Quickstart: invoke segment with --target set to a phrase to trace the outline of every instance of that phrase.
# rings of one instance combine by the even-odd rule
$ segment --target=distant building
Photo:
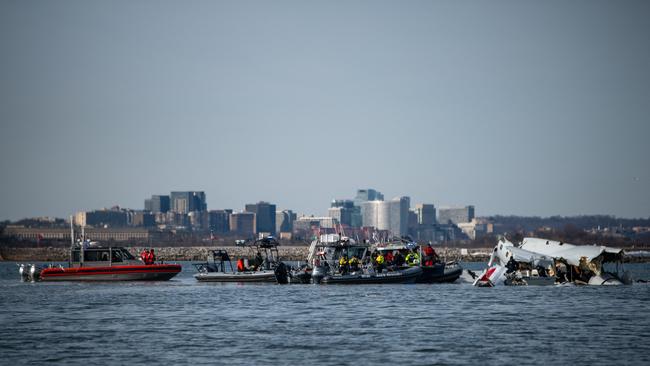
[[[343,225],[353,228],[358,228],[362,226],[362,221],[361,210],[360,206],[355,206],[355,202],[352,200],[342,199],[332,200],[331,207],[328,211],[328,216],[335,218]]]
[[[291,233],[293,230],[293,224],[296,219],[297,215],[290,210],[284,210],[280,211],[276,211],[276,234],[285,233]]]
[[[364,227],[373,227],[379,230],[387,230],[398,236],[407,235],[408,229],[410,198],[405,196],[399,197],[389,201],[380,201],[378,200],[362,202],[361,207],[362,218]]]
[[[293,224],[304,223],[308,223],[317,225],[321,228],[329,228],[334,229],[338,226],[339,222],[331,217],[324,217],[306,216],[302,216],[297,219]]]
[[[384,195],[380,192],[377,191],[373,189],[358,189],[357,192],[354,202],[355,202],[355,205],[360,206],[360,203],[366,201],[383,201],[384,199]]]
[[[188,214],[181,213],[177,213],[172,211],[169,211],[165,213],[156,213],[155,218],[156,224],[163,226],[172,227],[177,229],[188,228],[190,227],[190,220]]]
[[[256,233],[267,233],[271,235],[275,235],[276,231],[276,205],[261,201],[255,204],[245,204],[245,211],[247,212],[256,213]]]
[[[194,231],[200,231],[204,230],[208,228],[208,224],[209,216],[207,211],[192,211],[187,214],[189,220],[190,226]]]
[[[447,207],[438,209],[438,222],[442,224],[447,224],[451,223],[456,224],[463,223],[467,223],[471,222],[474,218],[475,212],[474,206],[470,206],[458,207]]]
[[[151,212],[143,211],[131,211],[128,213],[129,219],[129,225],[136,227],[155,227],[155,216]]]
[[[384,206],[382,201],[372,200],[374,201],[369,201],[361,202],[362,224],[363,227],[370,227],[378,229],[381,227],[384,228],[388,226],[387,222],[384,217],[387,216],[386,207]]]
[[[420,225],[418,223],[418,216],[415,210],[409,210],[408,217],[408,235],[412,235],[416,232]]]
[[[75,224],[80,226],[107,227],[123,227],[127,226],[127,212],[116,207],[111,209],[107,209],[90,211],[83,211],[75,214],[74,219]]]
[[[205,193],[201,191],[184,191],[180,192],[171,192],[170,199],[170,210],[177,213],[182,213],[187,214],[193,211],[207,211],[207,206]],[[152,210],[153,208],[153,200],[152,202]]]
[[[151,199],[145,199],[145,210],[153,213],[157,213],[161,212],[164,213],[170,211],[170,196],[166,195],[152,195]]]
[[[232,213],[230,216],[230,232],[243,237],[250,238],[254,237],[255,233],[256,221],[256,217],[255,213],[249,212],[241,212],[237,213]]]
[[[232,214],[232,210],[212,210],[208,212],[208,224],[209,230],[216,234],[224,234],[230,232],[230,215]]]
[[[417,204],[415,208],[415,212],[417,216],[417,223],[420,225],[430,226],[436,224],[436,210],[434,204]]]
[[[122,241],[137,242],[141,243],[160,239],[164,233],[157,230],[152,230],[144,228],[85,228],[85,234],[87,239],[105,242],[116,241]],[[5,229],[5,235],[12,236],[22,239],[38,241],[39,240],[61,240],[70,241],[70,228],[29,228],[17,226],[7,226]],[[81,234],[77,232],[76,235]]]
[[[470,239],[474,240],[483,236],[484,236],[490,232],[488,228],[488,224],[484,222],[479,221],[473,218],[470,223],[460,223],[456,224],[465,235],[467,235]]]
[[[351,212],[347,209],[342,207],[332,207],[328,209],[328,217],[332,218],[338,221],[341,225],[345,225],[350,226],[351,217],[350,216]]]

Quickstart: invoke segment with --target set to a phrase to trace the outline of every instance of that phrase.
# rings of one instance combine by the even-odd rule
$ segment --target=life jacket
[[[148,265],[149,264],[151,264],[151,256],[149,251],[145,250],[140,254],[140,255],[143,262]]]
[[[244,263],[243,259],[241,257],[237,262],[237,268],[238,272],[243,272],[245,270]]]
[[[376,263],[380,265],[383,264],[385,259],[383,255],[379,254],[381,255],[378,255],[376,259]]]
[[[393,262],[394,258],[393,254],[390,252],[385,255],[385,261],[391,263],[389,262]]]
[[[348,260],[344,257],[341,257],[339,261],[339,266],[344,266],[348,264]]]
[[[420,263],[420,259],[418,253],[409,253],[406,257],[406,261],[409,266],[412,266],[416,265]]]
[[[432,247],[427,246],[424,250],[424,255],[427,256],[433,256],[435,253]]]

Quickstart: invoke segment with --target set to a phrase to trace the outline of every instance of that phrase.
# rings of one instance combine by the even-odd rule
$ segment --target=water
[[[255,364],[359,365],[398,364],[486,364],[491,365],[534,364],[650,364],[650,284],[616,287],[520,287],[475,288],[468,284],[426,285],[341,286],[197,283],[192,277],[195,269],[184,262],[184,271],[172,281],[155,283],[20,283],[15,263],[0,263],[0,364],[42,364],[47,363],[120,365],[137,363],[250,365]],[[650,278],[650,264],[627,265],[643,278]],[[481,265],[471,263],[470,268],[479,269]]]

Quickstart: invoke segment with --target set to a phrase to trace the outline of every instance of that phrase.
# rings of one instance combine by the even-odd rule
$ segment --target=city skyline
[[[125,210],[159,212],[159,209],[149,209],[152,198],[168,197],[167,210],[171,212],[175,211],[169,202],[169,197],[173,194],[200,194],[206,205],[196,211],[216,211],[229,210],[236,213],[244,213],[248,211],[247,207],[259,204],[269,204],[275,208],[275,212],[281,212],[285,210],[289,210],[300,216],[326,217],[331,215],[334,202],[348,201],[351,203],[355,202],[354,190],[346,196],[331,199],[323,203],[323,208],[313,212],[296,210],[292,207],[280,205],[276,201],[265,199],[241,201],[246,202],[238,206],[215,206],[210,204],[209,194],[204,191],[195,190],[189,191],[182,191],[175,189],[166,195],[159,192],[142,198],[140,205],[129,206],[118,203],[97,207],[89,207],[77,209],[69,214],[59,215],[33,214],[35,215],[12,218],[0,218],[0,221],[7,220],[13,221],[24,219],[43,217],[60,218],[66,219],[81,212],[90,211],[110,210],[116,207]],[[451,204],[441,204],[437,202],[415,200],[408,194],[394,196],[384,195],[383,191],[368,187],[356,189],[357,193],[361,190],[371,189],[380,195],[379,201],[389,202],[406,198],[409,203],[410,210],[417,213],[423,206],[433,206],[433,216],[435,221],[436,212],[441,209],[451,209],[471,207],[474,213],[476,205],[471,202],[463,202]],[[564,216],[569,217],[573,216],[604,215],[628,219],[647,218],[643,216],[635,217],[618,216],[606,213],[595,213],[564,215],[560,214],[548,215],[525,215],[513,213],[482,213],[479,207],[477,217],[504,216],[541,217]],[[184,208],[177,212],[186,214],[192,211]],[[364,201],[368,203],[378,202],[373,199]]]
[[[300,213],[326,214],[330,200],[346,197],[358,187],[376,187],[389,199],[407,194],[414,203],[434,203],[438,206],[473,204],[478,215],[507,214],[540,216],[602,214],[633,218],[650,216],[650,170],[648,166],[650,126],[650,44],[649,2],[639,1],[518,2],[364,1],[306,3],[301,1],[195,2],[190,7],[176,2],[88,2],[63,0],[55,2],[0,2],[0,44],[4,53],[0,68],[0,169],[3,178],[0,193],[0,219],[46,216],[66,217],[74,212],[116,205],[141,209],[143,197],[175,190],[205,190],[209,208],[239,208],[248,203],[266,200]]]

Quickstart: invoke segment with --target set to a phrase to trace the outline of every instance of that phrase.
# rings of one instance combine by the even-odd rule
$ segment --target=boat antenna
[[[83,225],[81,226],[82,230],[82,234],[80,250],[80,267],[82,267],[84,262],[84,256],[85,238],[85,225]]]
[[[73,266],[72,265],[73,258],[74,244],[74,224],[73,217],[71,214],[70,219],[70,230],[71,244],[69,258],[69,267]]]
[[[74,246],[74,229],[73,224],[74,226],[73,217],[71,214],[70,219],[70,226],[71,244],[71,248],[75,247]]]

